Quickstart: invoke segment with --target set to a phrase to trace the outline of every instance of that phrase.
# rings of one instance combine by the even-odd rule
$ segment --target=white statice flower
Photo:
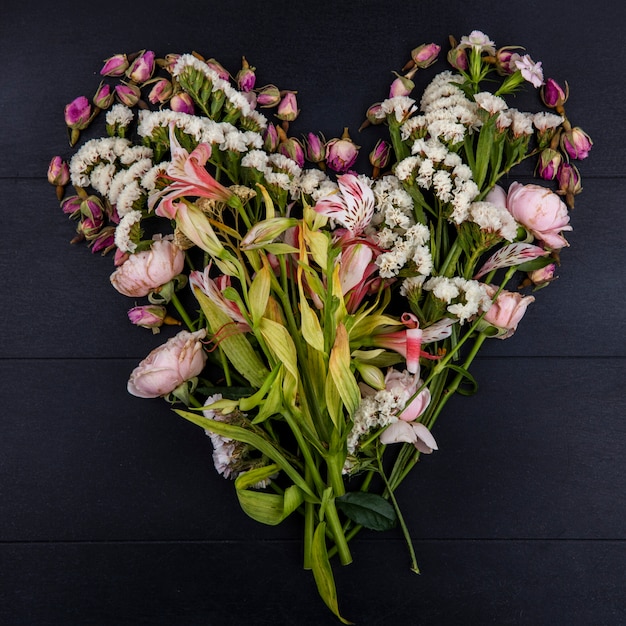
[[[406,254],[402,251],[396,251],[395,249],[390,251],[381,253],[376,259],[375,263],[378,267],[378,272],[381,278],[392,278],[396,276],[404,266],[406,264],[407,258]]]
[[[296,177],[300,175],[302,170],[298,164],[292,159],[280,153],[273,153],[268,158],[268,162],[274,169],[288,174],[293,177]]]
[[[385,100],[381,104],[381,108],[385,115],[394,115],[397,122],[403,122],[415,112],[417,111],[415,100],[407,96],[396,96]]]
[[[103,196],[107,196],[113,179],[117,172],[116,166],[112,163],[102,162],[95,166],[91,172],[91,174],[88,179],[89,183],[97,193]]]
[[[153,154],[152,149],[146,146],[138,145],[134,145],[128,147],[123,153],[119,155],[120,162],[124,165],[130,165],[138,162],[151,161]]]
[[[115,163],[132,145],[130,141],[126,139],[117,137],[106,137],[89,140],[83,144],[71,158],[69,165],[71,181],[74,186],[87,187],[90,183],[89,178],[89,174],[94,167],[101,162],[108,163]]]
[[[158,178],[165,173],[170,163],[169,161],[162,161],[159,163],[154,165],[141,177],[140,184],[146,191],[150,192],[156,190],[156,183]]]
[[[406,120],[401,126],[400,131],[402,140],[406,141],[415,134],[422,135],[426,132],[427,126],[427,118],[423,115],[416,115]]]
[[[132,123],[134,116],[133,111],[128,107],[122,104],[118,103],[112,106],[107,112],[105,118],[106,124],[110,126],[127,127]]]
[[[421,292],[425,281],[427,278],[424,274],[419,276],[409,277],[404,279],[400,287],[400,294],[405,297],[411,297],[412,294]]]
[[[515,137],[519,137],[523,135],[531,135],[534,133],[533,122],[533,114],[520,111],[516,109],[509,109],[511,116],[511,129]]]
[[[241,166],[247,168],[256,170],[262,173],[272,172],[268,161],[268,154],[262,150],[250,150],[241,160]]]
[[[486,201],[478,201],[471,204],[469,208],[469,214],[468,219],[479,226],[481,230],[488,232],[497,233],[503,238],[509,241],[513,241],[517,237],[518,224],[506,208],[494,204]]]
[[[533,115],[533,123],[536,129],[541,132],[554,129],[561,125],[565,117],[548,112],[542,111],[543,112],[538,112]]]
[[[415,168],[418,167],[421,161],[420,157],[414,156],[410,156],[403,159],[396,164],[394,170],[395,175],[400,181],[404,181],[409,179],[413,176]]]
[[[130,239],[130,232],[133,226],[141,221],[142,217],[142,213],[136,210],[132,210],[125,215],[121,219],[115,230],[115,237],[114,235],[115,244],[120,251],[131,253],[135,252],[137,245]]]
[[[119,216],[122,217],[133,210],[135,202],[141,199],[146,194],[141,188],[137,180],[133,180],[126,184],[118,195],[116,205],[116,209]]]
[[[420,246],[415,246],[414,251],[410,260],[415,264],[417,272],[423,277],[430,275],[433,269],[433,261],[431,252],[429,247],[425,245],[418,245]]]
[[[480,108],[486,111],[491,115],[494,115],[508,108],[506,101],[501,97],[491,93],[492,92],[481,92],[474,95],[474,99]]]
[[[328,179],[320,181],[318,188],[314,190],[311,194],[312,199],[316,202],[326,197],[331,196],[335,193],[337,193],[339,188],[337,183],[327,178]]]
[[[447,311],[459,319],[461,325],[472,317],[485,311],[492,305],[485,285],[475,280],[468,280],[458,276],[451,277],[437,276],[429,278],[423,285],[423,289],[431,292],[437,298],[447,305]]]
[[[292,179],[288,174],[279,172],[269,172],[264,176],[269,184],[274,185],[282,189],[287,191],[291,190],[291,185]]]
[[[391,228],[385,227],[375,232],[374,238],[378,246],[384,250],[388,250],[392,249],[400,235],[392,230]]]
[[[321,184],[329,181],[328,177],[322,170],[309,168],[303,170],[301,175],[298,180],[298,184],[300,191],[306,195],[312,196],[319,188]]]
[[[453,197],[452,193],[453,185],[451,174],[445,170],[439,170],[432,175],[432,185],[436,196],[441,202],[448,203]]]

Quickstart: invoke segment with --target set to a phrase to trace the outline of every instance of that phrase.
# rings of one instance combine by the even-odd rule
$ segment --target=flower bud
[[[167,315],[167,310],[164,306],[158,305],[144,305],[140,306],[136,306],[130,309],[127,314],[130,321],[134,324],[141,327],[152,329],[154,333],[159,332],[160,327],[162,326]]]
[[[281,141],[278,147],[278,152],[290,158],[298,164],[301,169],[304,165],[305,159],[305,154],[303,145],[298,139],[289,137]]]
[[[153,83],[153,85],[148,95],[148,101],[152,104],[162,104],[168,101],[171,97],[173,93],[173,87],[171,82],[165,78],[158,78]]]
[[[80,203],[80,211],[82,216],[89,219],[94,223],[102,224],[104,220],[104,208],[102,202],[98,196],[90,195]]]
[[[309,131],[306,137],[305,142],[305,155],[307,160],[314,163],[319,163],[324,161],[326,157],[326,151],[324,138]]]
[[[100,71],[100,74],[104,76],[117,77],[123,76],[128,68],[129,64],[126,54],[117,54],[107,59],[106,59],[103,67]]]
[[[231,80],[230,79],[230,75],[228,71],[223,67],[223,65],[216,60],[212,58],[205,61],[206,65],[212,70],[217,73],[220,79],[227,81]]]
[[[189,94],[185,92],[180,92],[172,96],[169,103],[170,107],[173,111],[191,114],[191,115],[195,114],[195,108],[193,100]]]
[[[466,71],[469,67],[469,63],[467,55],[466,49],[461,47],[454,47],[449,50],[447,54],[447,60],[450,65],[454,68],[461,71]]]
[[[90,121],[92,111],[90,102],[83,96],[81,96],[66,105],[64,113],[65,122],[68,127],[73,130],[81,130],[86,128]]]
[[[273,85],[267,85],[258,91],[257,98],[257,103],[260,108],[270,108],[276,106],[281,101],[281,97],[279,89]]]
[[[545,180],[553,180],[556,178],[558,170],[562,162],[563,158],[561,153],[550,148],[546,148],[540,153],[538,165],[538,175]]]
[[[92,239],[90,244],[92,253],[101,252],[103,256],[115,247],[115,226],[108,226],[101,229],[99,233]]]
[[[517,57],[518,59],[518,54],[512,51],[519,48],[516,45],[511,47],[504,47],[497,50],[495,57],[495,63],[496,69],[499,74],[504,76],[514,74],[518,69],[514,62]]]
[[[401,96],[409,96],[415,86],[414,82],[410,78],[396,74],[397,78],[393,81],[390,87],[389,98]]]
[[[273,153],[277,151],[280,143],[280,140],[277,128],[275,125],[270,122],[263,133],[263,149],[269,153]]]
[[[581,160],[586,158],[593,144],[590,137],[579,127],[575,127],[563,132],[560,139],[561,149],[568,154],[571,159],[577,159]]]
[[[97,217],[93,218],[87,217],[82,219],[77,228],[77,232],[83,236],[89,241],[95,239],[99,234],[104,222],[102,218]]]
[[[110,84],[101,83],[97,90],[93,98],[93,104],[99,109],[104,110],[109,108],[112,104],[114,100],[115,96],[115,92],[111,90]]]
[[[287,92],[282,98],[278,106],[276,117],[283,121],[290,122],[295,120],[299,114],[299,110],[297,107],[297,103],[296,94],[293,92]]]
[[[48,182],[53,185],[58,186],[63,186],[68,184],[70,177],[68,164],[59,156],[55,156],[50,162],[47,173]]]
[[[557,177],[559,188],[557,192],[560,195],[565,196],[565,201],[569,208],[574,208],[574,196],[578,194],[582,191],[582,187],[580,174],[577,168],[573,165],[564,161],[558,170]]]
[[[135,106],[139,102],[141,95],[140,89],[136,85],[128,84],[115,85],[115,92],[119,101],[126,106],[131,107]]]
[[[556,263],[550,263],[544,267],[533,271],[528,273],[528,277],[531,282],[538,288],[544,287],[555,279]]]
[[[541,92],[541,98],[545,105],[550,108],[560,108],[567,101],[569,94],[569,88],[566,82],[564,90],[554,79],[549,78],[542,87]]]
[[[349,136],[347,127],[345,128],[342,137],[330,140],[326,145],[326,153],[327,151],[326,163],[331,170],[340,173],[344,173],[353,165],[357,158],[360,146],[355,145]]]
[[[239,90],[245,93],[252,91],[254,88],[256,80],[255,68],[250,66],[245,57],[243,57],[241,70],[237,73],[236,80]]]
[[[68,215],[71,218],[77,218],[80,214],[82,199],[79,195],[74,195],[61,200],[61,208],[64,214]]]
[[[391,145],[387,142],[381,139],[376,144],[369,156],[370,163],[375,171],[375,178],[378,171],[385,168],[388,164],[391,152]]]
[[[369,107],[366,113],[366,119],[360,127],[359,130],[360,131],[370,125],[378,125],[384,122],[386,118],[386,115],[382,107],[382,103],[375,103]]]
[[[441,48],[440,46],[434,43],[430,43],[428,44],[424,44],[412,50],[411,57],[415,65],[416,66],[421,69],[425,69],[431,65],[436,61]]]
[[[171,74],[172,74],[173,69],[179,59],[182,55],[173,53],[168,53],[170,54],[165,55],[164,59],[159,59],[157,62],[158,64]]]
[[[147,51],[142,51],[132,63],[126,72],[126,76],[133,82],[141,85],[151,78],[155,68],[155,53],[149,50]]]

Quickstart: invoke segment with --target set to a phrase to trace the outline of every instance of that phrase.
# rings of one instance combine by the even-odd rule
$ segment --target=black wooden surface
[[[111,259],[91,255],[85,247],[68,245],[74,227],[60,211],[45,174],[52,155],[68,153],[62,107],[73,98],[96,90],[102,61],[112,54],[150,48],[161,54],[197,50],[235,71],[243,54],[256,66],[260,81],[298,90],[302,112],[297,129],[322,131],[330,138],[349,125],[354,137],[368,105],[384,96],[394,70],[399,70],[414,46],[482,29],[501,45],[523,45],[549,76],[570,84],[567,112],[596,142],[589,159],[581,163],[584,191],[577,202],[557,282],[539,293],[514,338],[489,344],[475,365],[480,394],[451,401],[434,429],[441,450],[423,461],[397,493],[415,541],[422,576],[411,575],[401,534],[361,534],[354,543],[354,564],[336,571],[342,613],[359,624],[617,625],[626,623],[626,432],[625,249],[626,207],[624,46],[622,41],[626,15],[623,5],[600,2],[473,3],[469,2],[212,2],[88,3],[61,1],[49,4],[13,3],[0,14],[1,83],[0,194],[2,198],[0,396],[0,623],[8,625],[240,625],[335,624],[317,595],[310,573],[301,569],[298,524],[293,519],[276,528],[260,526],[240,512],[232,486],[213,471],[210,442],[199,429],[174,416],[164,402],[134,399],[124,391],[129,372],[162,338],[131,327],[126,318],[127,300],[110,288]]]

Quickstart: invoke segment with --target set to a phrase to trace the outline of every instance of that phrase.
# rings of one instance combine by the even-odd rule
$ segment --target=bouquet
[[[365,112],[360,132],[383,134],[370,148],[368,174],[356,172],[361,150],[346,129],[331,140],[313,131],[297,137],[291,129],[299,113],[297,93],[269,84],[258,87],[256,70],[245,58],[235,74],[196,52],[157,57],[152,50],[116,54],[105,61],[94,97],[77,97],[64,109],[72,158],[53,157],[48,172],[64,213],[77,222],[75,241],[113,257],[112,287],[133,301],[127,315],[131,323],[156,334],[170,325],[168,340],[148,354],[129,376],[128,392],[142,398],[164,398],[177,415],[197,425],[210,436],[216,471],[233,482],[243,512],[261,523],[275,525],[294,514],[302,519],[304,567],[311,570],[322,600],[342,622],[331,562],[351,563],[350,540],[363,528],[383,531],[399,526],[406,540],[413,572],[420,569],[395,492],[422,456],[438,449],[432,430],[449,397],[478,389],[469,368],[486,340],[510,338],[539,289],[553,282],[582,178],[573,162],[588,157],[591,138],[565,116],[568,86],[543,76],[542,65],[516,46],[497,47],[483,32],[475,31],[457,41],[451,37],[445,67],[434,73],[442,48],[434,43],[419,45],[380,99]],[[527,112],[510,107],[506,98],[523,87],[537,92],[537,111]],[[541,184],[510,182],[510,171],[529,159]],[[88,126],[104,117],[107,135],[82,140]],[[413,96],[416,72],[432,73],[420,98]]]

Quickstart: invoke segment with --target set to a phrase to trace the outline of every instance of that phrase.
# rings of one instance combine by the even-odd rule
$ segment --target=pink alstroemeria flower
[[[149,208],[153,209],[158,204],[155,213],[160,216],[175,219],[178,206],[174,201],[183,196],[203,197],[227,203],[233,197],[233,193],[214,179],[204,167],[211,154],[211,145],[202,142],[190,153],[181,146],[174,132],[174,124],[170,124],[169,134],[170,138],[171,162],[166,169],[164,176],[172,182],[165,189],[150,196],[148,203]]]
[[[251,330],[239,307],[234,301],[227,299],[223,296],[223,292],[226,288],[231,286],[231,281],[230,276],[225,275],[221,275],[214,279],[209,276],[211,269],[210,263],[202,272],[196,270],[190,273],[189,278],[192,288],[197,288],[208,297],[227,315],[231,318],[240,332],[248,332]]]
[[[339,189],[335,195],[325,197],[318,201],[314,207],[315,211],[334,220],[346,228],[354,236],[360,235],[369,224],[374,214],[375,202],[374,193],[368,185],[353,174],[343,174],[337,178]]]

